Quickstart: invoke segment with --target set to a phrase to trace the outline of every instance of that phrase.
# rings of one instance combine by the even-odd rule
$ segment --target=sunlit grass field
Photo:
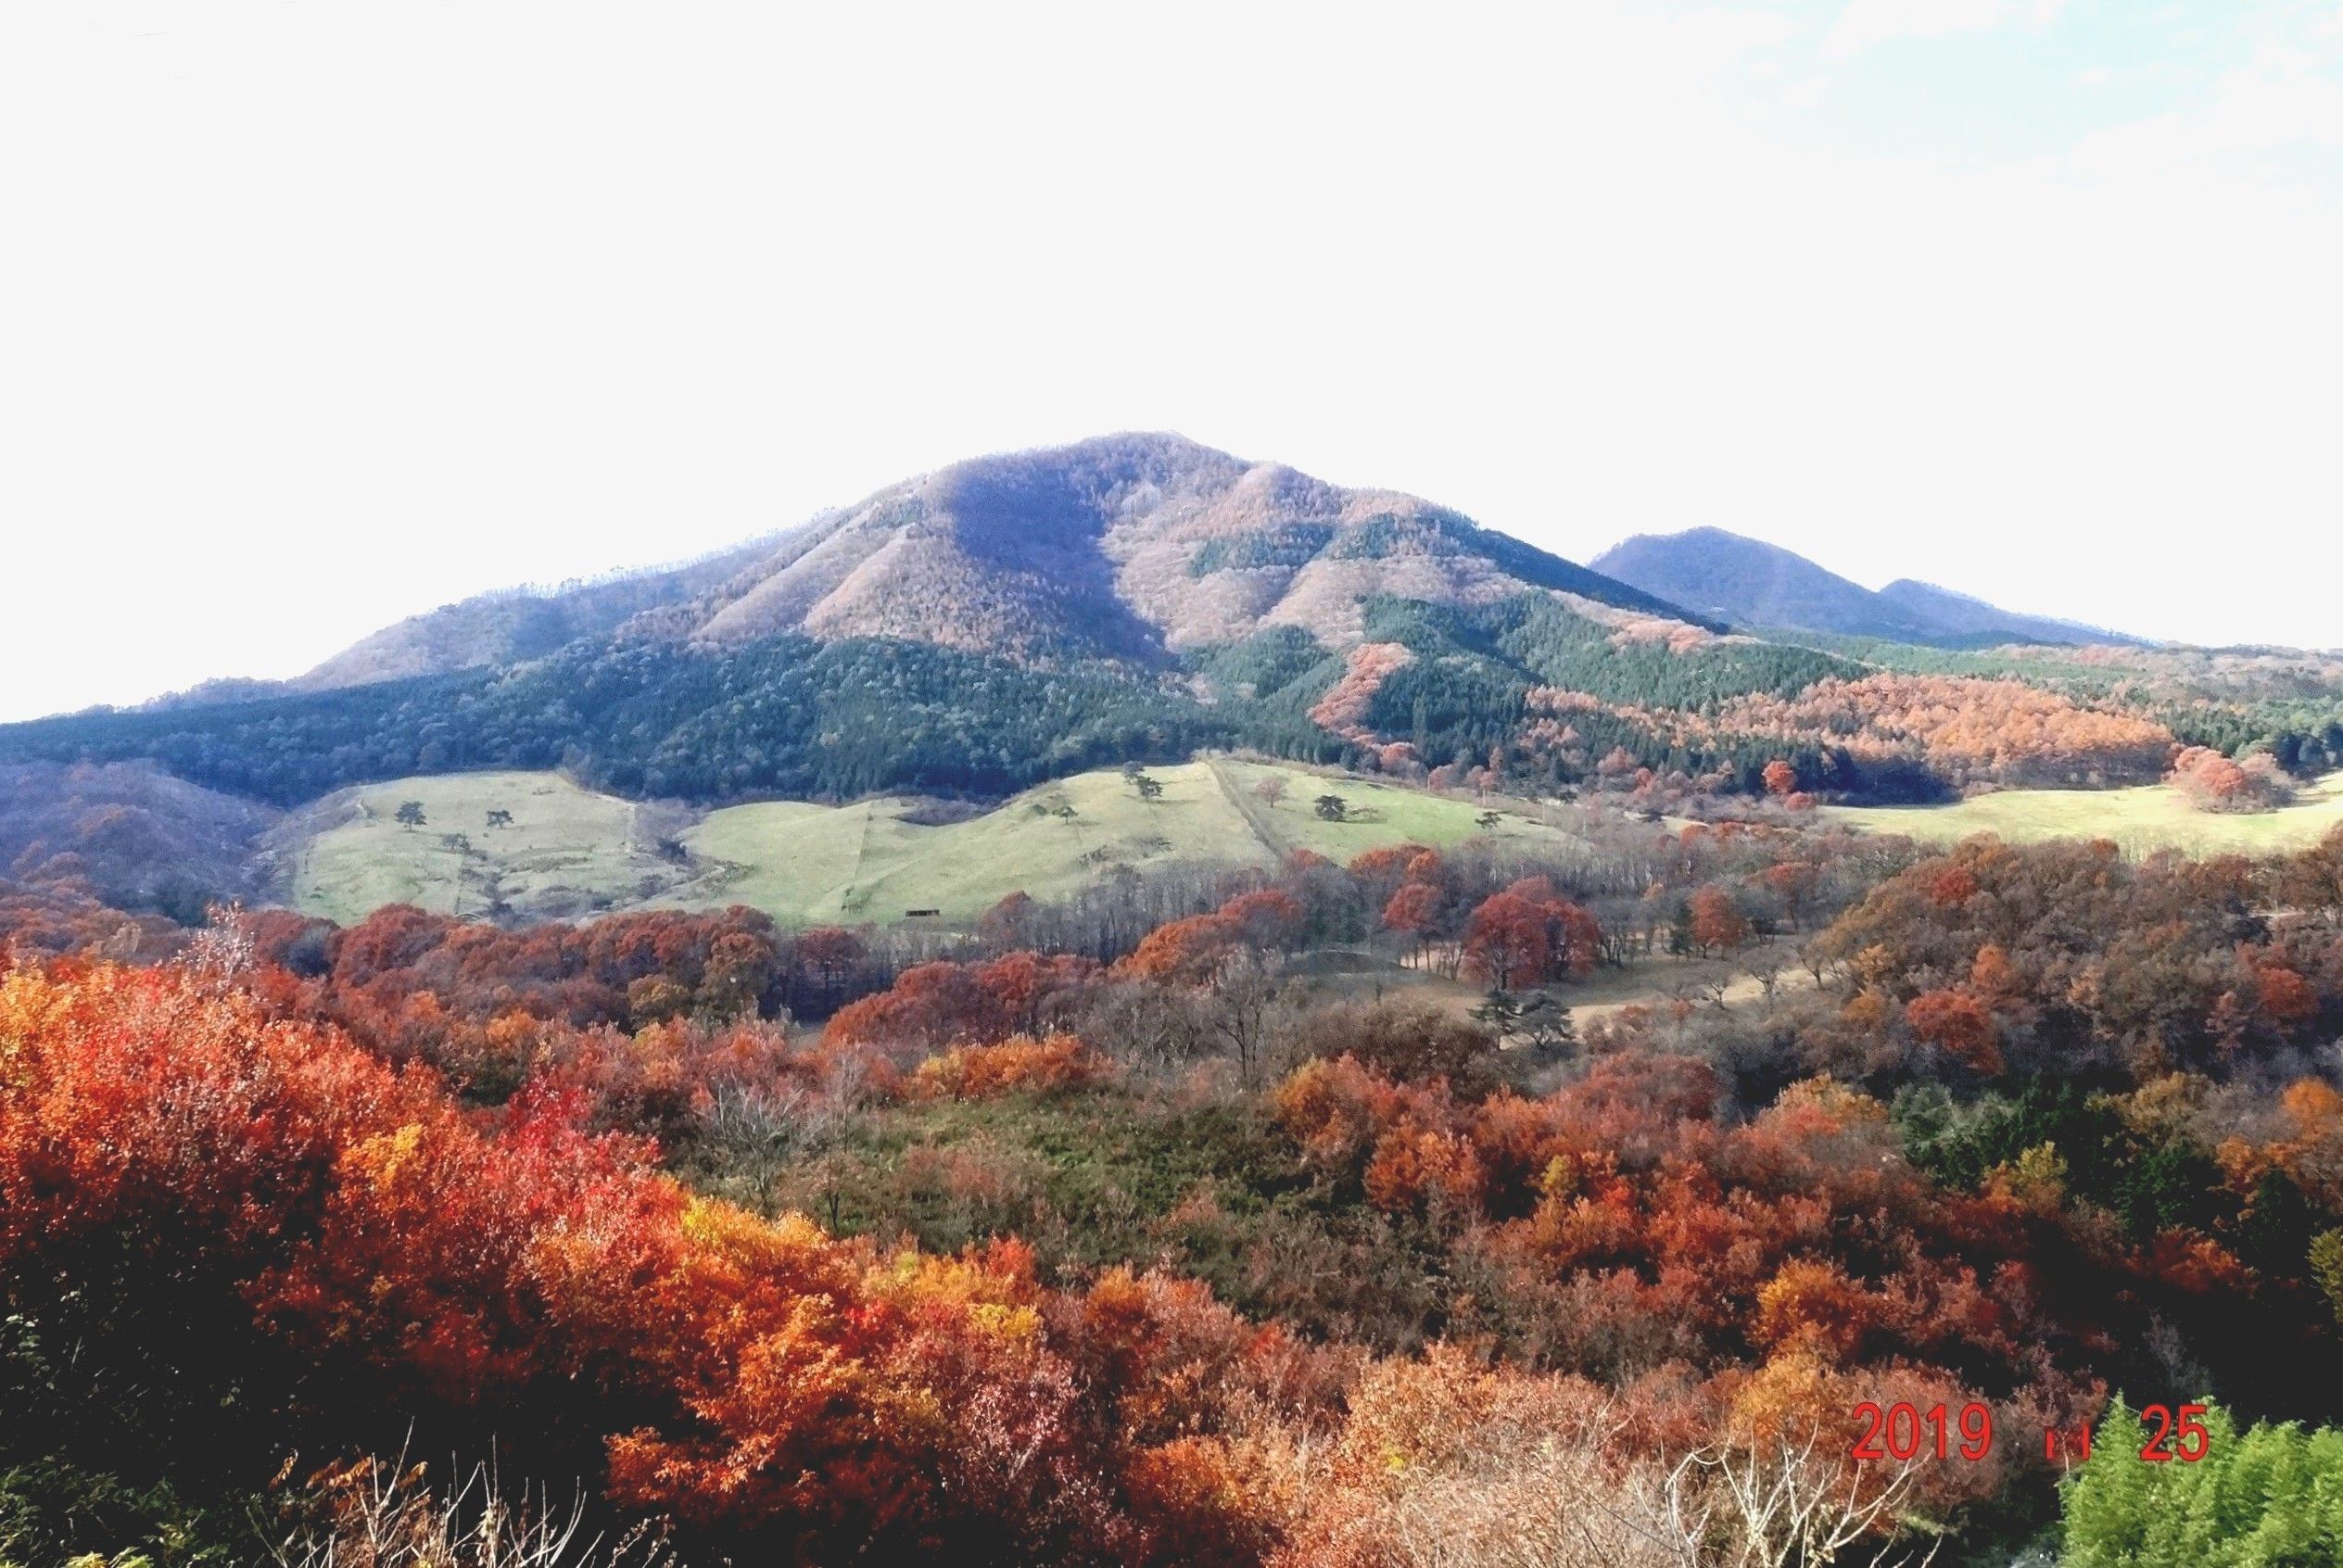
[[[1570,834],[1501,804],[1495,828],[1480,828],[1481,802],[1263,763],[1224,758],[1146,769],[1162,792],[1150,801],[1118,770],[1089,772],[1040,787],[969,819],[928,826],[904,819],[919,803],[892,796],[837,807],[794,801],[722,808],[684,828],[655,809],[585,790],[552,773],[476,773],[409,778],[344,792],[315,808],[286,851],[298,907],[348,923],[386,904],[406,901],[437,912],[482,913],[491,886],[521,915],[566,916],[646,904],[702,909],[747,903],[791,923],[890,921],[930,908],[947,919],[969,918],[1012,891],[1051,899],[1128,868],[1142,874],[1174,865],[1269,866],[1298,848],[1343,861],[1367,849],[1406,841],[1449,846],[1471,838],[1527,848],[1575,842]],[[689,868],[659,855],[656,841],[670,829],[691,853]],[[426,824],[412,830],[395,820],[399,803],[421,803]],[[1315,803],[1329,794],[1346,803],[1340,820],[1321,817]],[[1269,779],[1283,783],[1283,797],[1269,800],[1257,788]],[[488,828],[490,810],[511,811],[511,826]]]
[[[681,870],[661,860],[647,835],[643,806],[581,788],[554,773],[482,772],[412,778],[340,792],[305,814],[311,831],[286,849],[295,905],[347,924],[386,904],[410,903],[437,913],[484,914],[492,891],[524,913],[543,916],[579,916],[640,901],[674,884]],[[411,828],[396,820],[400,804],[412,801],[423,805],[424,823]],[[509,811],[510,826],[488,827],[488,813]]]
[[[1152,801],[1115,770],[1084,773],[1030,790],[979,817],[937,827],[902,821],[912,802],[881,799],[836,809],[795,802],[750,804],[714,812],[685,836],[693,852],[733,868],[718,886],[696,885],[677,896],[692,903],[742,901],[795,922],[891,920],[912,909],[937,909],[944,918],[968,918],[1016,890],[1040,899],[1063,896],[1123,866],[1142,872],[1177,863],[1266,866],[1295,849],[1310,849],[1340,861],[1370,848],[1408,841],[1441,846],[1481,835],[1477,802],[1258,763],[1217,759],[1146,770],[1163,789]],[[1564,831],[1505,813],[1491,835],[1498,841],[1553,843],[1568,838]],[[1314,803],[1327,793],[1344,798],[1344,820],[1322,819]],[[1284,782],[1284,797],[1271,803],[1255,788],[1272,778]]]
[[[2105,790],[2030,790],[1995,791],[1939,807],[1825,807],[1823,815],[1849,826],[1945,843],[1984,831],[2021,843],[2063,837],[2111,840],[2132,855],[2172,848],[2195,854],[2232,853],[2260,855],[2299,849],[2316,842],[2343,820],[2343,773],[2336,773],[2301,790],[2293,803],[2278,811],[2246,816],[2200,812],[2178,790],[2165,784]]]

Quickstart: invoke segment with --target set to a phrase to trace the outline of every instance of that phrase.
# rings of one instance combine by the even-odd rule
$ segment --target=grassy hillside
[[[657,853],[658,839],[683,820],[661,821],[661,809],[587,790],[552,773],[502,771],[412,778],[346,790],[323,800],[288,826],[280,842],[293,903],[300,908],[347,923],[387,904],[408,902],[437,912],[483,915],[499,899],[526,915],[546,917],[574,917],[637,903],[674,888],[687,872]],[[424,806],[424,825],[410,828],[396,820],[401,803],[412,801]],[[510,812],[510,826],[488,827],[489,812]]]
[[[1982,831],[2022,842],[2062,837],[2111,839],[2135,855],[2171,847],[2193,854],[2267,854],[2300,848],[2316,841],[2343,821],[2343,773],[2336,773],[2301,792],[2295,803],[2283,810],[2257,815],[2223,815],[2197,811],[2181,792],[2165,785],[2103,790],[2021,790],[1985,794],[1940,807],[1828,807],[1825,814],[1851,826],[1945,843]]]
[[[1220,759],[1148,770],[1163,794],[1149,802],[1116,770],[1083,773],[1023,793],[982,816],[933,826],[904,820],[918,803],[894,796],[837,807],[785,801],[724,808],[686,828],[652,808],[586,790],[553,774],[513,772],[431,776],[342,792],[288,829],[285,852],[294,900],[300,907],[347,922],[387,902],[481,913],[494,893],[522,915],[553,917],[644,903],[696,908],[747,903],[792,923],[894,921],[915,907],[969,918],[1014,890],[1053,898],[1126,866],[1142,872],[1172,864],[1265,865],[1303,847],[1342,860],[1372,847],[1408,841],[1444,845],[1481,835],[1478,803],[1279,765]],[[1507,813],[1492,833],[1497,840],[1553,842],[1564,831]],[[412,830],[395,820],[401,802],[422,803],[426,824]],[[1322,819],[1314,802],[1328,793],[1346,800],[1345,820]],[[671,834],[691,852],[689,867],[660,854],[657,844]],[[487,828],[490,809],[512,811],[511,827]],[[1282,799],[1265,799],[1257,787],[1273,778],[1285,787]]]
[[[1116,771],[1087,772],[1024,793],[981,817],[932,828],[901,820],[908,801],[879,800],[837,809],[790,802],[754,804],[716,811],[684,836],[693,851],[728,867],[716,882],[692,885],[678,902],[747,902],[790,921],[893,920],[913,908],[938,908],[946,918],[971,917],[1014,890],[1040,898],[1057,897],[1124,866],[1141,871],[1176,862],[1264,866],[1294,849],[1311,849],[1338,860],[1394,841],[1448,844],[1478,833],[1476,803],[1280,766],[1222,759],[1147,770],[1164,792],[1148,802]],[[1499,838],[1555,839],[1561,831],[1508,815],[1495,830]],[[1348,820],[1329,821],[1316,816],[1317,797],[1340,794],[1349,807]],[[1273,804],[1254,790],[1273,778],[1285,788]]]

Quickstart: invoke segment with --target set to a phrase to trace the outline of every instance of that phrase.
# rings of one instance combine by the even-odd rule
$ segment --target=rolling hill
[[[690,849],[726,868],[690,897],[705,907],[739,901],[798,921],[893,921],[916,908],[933,908],[946,919],[972,917],[1014,890],[1045,899],[1064,897],[1106,876],[1185,866],[1275,867],[1292,851],[1306,849],[1343,862],[1368,849],[1406,842],[1444,846],[1473,838],[1519,848],[1553,848],[1572,840],[1565,831],[1508,811],[1491,830],[1475,826],[1481,804],[1392,785],[1248,761],[1211,758],[1148,772],[1163,787],[1160,797],[1144,801],[1118,771],[1101,770],[1056,780],[967,820],[926,827],[906,815],[907,802],[883,799],[838,809],[791,802],[750,804],[715,812],[684,836]],[[1321,818],[1312,803],[1323,793],[1342,797],[1349,810],[1342,821]],[[1273,799],[1256,790],[1274,780]]]
[[[1742,626],[1951,647],[2003,642],[2064,644],[2135,643],[2137,639],[2067,621],[2010,612],[1979,600],[1911,579],[1901,579],[1876,592],[1779,546],[1716,528],[1701,528],[1671,535],[1633,537],[1595,558],[1594,569],[1692,611]]]
[[[494,770],[393,780],[336,792],[287,818],[269,841],[270,859],[278,869],[278,891],[295,907],[349,922],[386,904],[412,904],[439,913],[573,919],[631,904],[668,892],[690,879],[690,867],[662,848],[690,819],[673,808],[635,803],[585,789],[554,773]],[[421,821],[405,825],[398,815],[410,803],[421,808]]]
[[[1509,808],[1485,829],[1480,802],[1265,763],[1220,757],[1150,770],[1163,792],[1147,801],[1115,769],[1065,777],[959,820],[927,821],[917,800],[893,795],[840,805],[769,801],[725,808],[697,817],[582,789],[553,773],[485,772],[399,779],[339,793],[286,824],[274,840],[295,906],[348,923],[386,904],[409,903],[438,912],[549,919],[645,906],[715,909],[745,903],[789,923],[892,923],[923,908],[952,921],[972,917],[1015,890],[1044,899],[1064,896],[1105,877],[1184,866],[1273,867],[1296,849],[1346,860],[1364,850],[1407,841],[1442,846],[1471,839],[1527,850],[1572,844],[1572,834]],[[1320,816],[1315,800],[1338,794],[1349,809],[1340,821]],[[408,801],[424,808],[420,826],[400,825],[396,813]]]

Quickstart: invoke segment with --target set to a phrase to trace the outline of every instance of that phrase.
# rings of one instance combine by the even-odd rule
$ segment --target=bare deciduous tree
[[[1771,1011],[1781,977],[1788,964],[1788,955],[1780,943],[1766,942],[1754,945],[1742,955],[1740,965],[1741,970],[1757,982],[1767,1011]]]
[[[1935,1555],[1943,1537],[1933,1539],[1923,1553],[1898,1540],[1897,1523],[1916,1498],[1918,1464],[1909,1461],[1891,1468],[1857,1461],[1848,1466],[1823,1453],[1818,1426],[1801,1441],[1786,1435],[1713,1446],[1684,1456],[1666,1483],[1671,1531],[1685,1547],[1687,1565],[1730,1564],[1730,1568],[1806,1568],[1845,1561],[1877,1568],[1923,1568]],[[1726,1543],[1721,1555],[1703,1546],[1721,1536]]]
[[[558,1508],[543,1494],[507,1499],[488,1467],[476,1468],[461,1486],[443,1494],[429,1487],[422,1465],[409,1466],[403,1458],[394,1464],[371,1458],[331,1475],[323,1487],[326,1522],[299,1528],[272,1549],[278,1568],[673,1568],[676,1559],[658,1544],[650,1526],[640,1526],[614,1543],[586,1534],[583,1498]]]
[[[1280,992],[1271,965],[1255,952],[1240,951],[1221,966],[1210,983],[1209,1016],[1211,1028],[1236,1056],[1241,1077],[1247,1085],[1255,1081],[1271,1014]]]

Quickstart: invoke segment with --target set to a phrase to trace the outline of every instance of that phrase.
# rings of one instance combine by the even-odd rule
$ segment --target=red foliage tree
[[[1445,899],[1439,889],[1428,883],[1411,881],[1394,891],[1383,908],[1380,921],[1384,928],[1409,937],[1419,957],[1437,935],[1445,912]]]
[[[1081,989],[1096,975],[1097,966],[1079,957],[1016,952],[980,965],[938,961],[905,969],[889,990],[850,1003],[832,1017],[823,1034],[828,1043],[877,1047],[906,1065],[954,1044],[995,1042],[1013,1034],[1041,1029],[1053,1001]]]
[[[1602,930],[1589,911],[1557,895],[1543,877],[1521,880],[1483,901],[1468,918],[1463,937],[1466,967],[1501,990],[1515,984],[1537,984],[1564,974],[1577,979],[1590,972],[1601,955]]]
[[[1465,924],[1463,948],[1467,968],[1502,991],[1519,983],[1533,983],[1543,977],[1552,959],[1549,919],[1544,906],[1529,898],[1509,891],[1493,894],[1475,908]]]
[[[1733,952],[1750,941],[1750,925],[1729,892],[1720,887],[1709,886],[1695,890],[1689,902],[1690,928],[1693,942],[1703,952]]]
[[[1989,1075],[2000,1074],[2005,1065],[1998,1043],[1998,1031],[1990,1010],[1974,997],[1957,990],[1941,989],[1919,993],[1906,1007],[1906,1019],[1915,1035],[1976,1071]]]

